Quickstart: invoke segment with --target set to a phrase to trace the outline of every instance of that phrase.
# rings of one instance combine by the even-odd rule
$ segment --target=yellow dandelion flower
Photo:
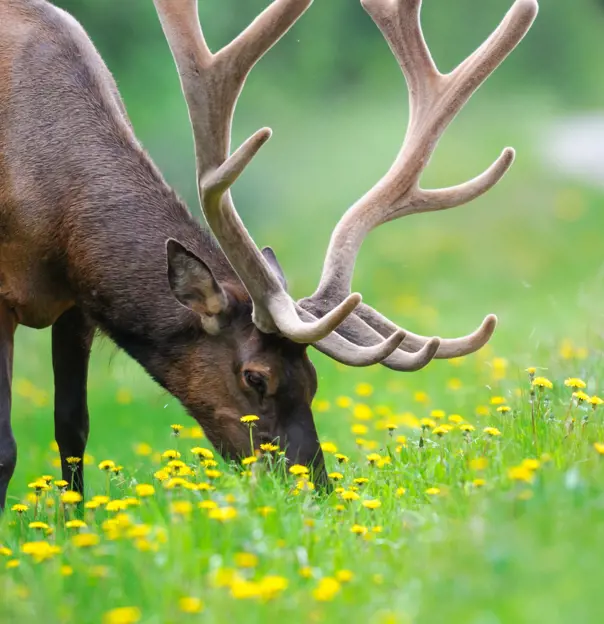
[[[302,465],[298,464],[294,464],[289,468],[289,472],[294,475],[298,476],[299,475],[305,475],[309,473],[309,470],[307,466]]]
[[[255,456],[251,456],[244,458],[241,462],[243,466],[248,466],[257,462],[258,458]]]
[[[491,437],[497,437],[502,435],[501,431],[498,429],[494,427],[485,427],[482,432]]]
[[[534,376],[536,372],[536,367],[529,367],[524,370],[530,375],[528,376]]]
[[[115,466],[115,462],[111,460],[105,460],[101,462],[100,462],[98,466],[99,469],[103,471],[108,471],[112,470]]]
[[[377,509],[382,506],[381,505],[381,501],[380,501],[376,499],[373,499],[369,500],[365,500],[362,502],[362,506],[368,509],[373,510]]]
[[[153,453],[153,449],[152,448],[149,444],[145,443],[139,443],[135,445],[134,450],[135,454],[139,456],[149,456]]]
[[[61,502],[66,505],[74,505],[80,503],[83,499],[82,495],[78,492],[72,491],[65,491],[61,496]]]
[[[179,601],[178,605],[179,609],[182,613],[191,614],[191,615],[200,613],[204,610],[205,606],[202,600],[198,598],[194,597],[182,597]]]
[[[488,459],[484,457],[479,457],[471,460],[470,461],[469,465],[472,470],[481,471],[486,469],[488,465]]]
[[[16,504],[11,507],[11,511],[21,514],[27,512],[29,508],[27,505],[23,504]]]
[[[502,405],[506,403],[506,401],[505,397],[499,396],[492,396],[490,400],[490,404],[493,405]]]
[[[344,476],[342,473],[336,472],[332,472],[328,474],[329,479],[336,480],[336,481],[341,480],[345,477]]]
[[[502,406],[497,407],[497,412],[502,413],[507,413],[511,411],[511,409],[509,406],[505,405],[500,405]]]
[[[371,453],[366,456],[366,458],[369,463],[370,464],[374,464],[378,462],[382,459],[380,455],[377,453]]]
[[[53,557],[61,552],[60,547],[52,545],[45,541],[37,541],[33,542],[27,542],[21,545],[21,552],[26,555],[31,556],[34,561],[38,563],[42,562]]]
[[[422,418],[420,421],[420,426],[424,429],[432,429],[436,427],[436,423],[433,419],[427,418]]]
[[[354,483],[361,486],[367,484],[369,481],[369,479],[365,477],[358,477],[353,480]]]
[[[440,494],[441,494],[441,492],[440,488],[434,487],[432,487],[425,490],[425,494],[427,494],[429,496],[436,496]]]
[[[5,566],[7,570],[12,569],[18,568],[20,565],[20,561],[16,559],[12,559],[8,561],[7,560],[6,566]]]
[[[123,607],[114,609],[104,614],[103,619],[103,624],[137,624],[140,620],[142,616],[140,609],[133,607]]]
[[[538,460],[533,458],[529,458],[522,461],[521,466],[528,469],[533,471],[537,470],[541,466],[541,462]]]
[[[345,396],[339,396],[336,400],[336,405],[341,408],[344,409],[350,408],[353,404],[353,400],[349,397]]]
[[[55,482],[54,480],[54,485],[59,489],[66,489],[69,485],[69,483],[67,481],[63,480],[56,480]]]
[[[536,387],[542,390],[545,389],[552,389],[553,387],[553,383],[548,379],[544,377],[537,377],[531,382],[532,386]]]
[[[171,427],[172,431],[174,435],[178,436],[183,429],[184,429],[183,425],[179,424],[172,424]]]
[[[117,500],[111,500],[105,504],[105,510],[109,512],[118,512],[127,511],[128,505],[124,500],[115,499]]]
[[[12,550],[6,547],[0,546],[0,556],[11,557],[13,553]]]
[[[359,494],[351,490],[345,490],[340,495],[342,499],[346,501],[350,501],[359,500],[360,498]]]
[[[205,472],[206,476],[210,479],[216,479],[222,476],[222,474],[220,471],[212,469],[207,469]]]
[[[396,490],[395,494],[397,497],[401,497],[406,493],[406,489],[404,487],[400,487]]]
[[[92,547],[98,545],[100,541],[100,537],[93,533],[79,533],[71,538],[72,543],[78,548],[87,548]]]
[[[602,399],[598,396],[593,396],[589,398],[589,402],[593,407],[595,409],[600,405],[604,404],[604,400]]]
[[[349,570],[345,569],[341,569],[343,570],[338,570],[335,575],[335,578],[341,583],[347,583],[353,580],[354,576],[353,572]]]
[[[255,415],[246,415],[242,417],[241,416],[240,421],[245,424],[251,425],[256,422],[259,421],[259,417]]]
[[[44,491],[48,491],[50,488],[46,481],[42,479],[38,479],[38,480],[28,484],[28,488],[32,489],[39,493]]]
[[[87,528],[87,524],[84,521],[77,519],[73,520],[70,520],[65,523],[65,528],[70,529],[83,529]]]
[[[234,557],[235,565],[240,568],[255,568],[259,562],[259,558],[255,554],[244,552],[236,553]]]
[[[373,386],[368,383],[360,383],[356,385],[355,391],[358,396],[367,397],[372,395],[374,390]]]
[[[329,442],[325,442],[321,444],[321,449],[326,453],[330,453],[335,454],[338,450],[337,446],[333,443]]]
[[[61,575],[61,576],[66,577],[72,576],[74,572],[73,568],[71,566],[67,565],[62,565],[59,570]]]
[[[365,404],[360,403],[355,405],[353,411],[353,415],[357,420],[361,420],[365,421],[369,420],[373,418],[373,412],[369,406]]]
[[[472,425],[468,423],[463,423],[459,425],[459,429],[463,432],[466,433],[470,433],[474,431],[475,431],[475,427]]]
[[[268,453],[273,453],[279,450],[279,446],[275,444],[271,443],[265,443],[260,445],[260,448],[263,452]]]
[[[198,503],[198,507],[201,509],[214,509],[218,507],[218,503],[214,501],[210,500],[205,500]]]
[[[256,510],[261,516],[266,517],[275,512],[275,508],[268,506],[264,506],[257,508],[257,510]]]
[[[350,531],[355,534],[358,535],[365,535],[368,531],[367,527],[357,524],[355,524],[351,527]]]
[[[163,452],[161,457],[166,460],[177,460],[181,458],[181,453],[178,451],[174,449],[169,449]]]
[[[229,506],[218,508],[209,510],[208,517],[215,520],[222,522],[226,522],[232,520],[237,517],[238,514],[236,508]]]
[[[486,484],[486,480],[482,478],[477,478],[472,481],[472,485],[476,488],[480,488],[485,486]]]
[[[155,493],[155,489],[152,485],[146,484],[137,484],[135,488],[136,493],[139,498],[144,498],[153,496]]]
[[[508,471],[508,476],[511,480],[516,481],[520,481],[528,483],[532,482],[534,478],[534,471],[522,465],[512,467]]]
[[[596,442],[595,442],[593,446],[597,453],[601,455],[604,455],[604,443]]]
[[[211,460],[215,457],[212,451],[206,448],[202,447],[195,447],[191,449],[192,454],[200,459],[204,459]]]
[[[34,521],[29,523],[29,528],[35,530],[41,530],[46,531],[50,528],[48,524],[40,521]]]
[[[337,579],[330,577],[324,577],[319,582],[317,586],[313,591],[313,596],[315,600],[322,602],[331,601],[339,592],[341,588],[341,584]]]
[[[447,387],[449,390],[456,391],[460,390],[463,386],[463,382],[458,378],[451,378],[447,380]]]
[[[326,412],[330,410],[331,406],[330,402],[327,400],[317,400],[313,402],[313,409],[320,413]]]
[[[564,381],[564,385],[571,388],[578,389],[584,389],[588,386],[587,385],[584,381],[579,378],[568,378]]]
[[[343,454],[337,453],[334,456],[337,461],[342,464],[342,463],[346,463],[349,461],[349,457]]]
[[[356,423],[351,426],[351,432],[353,435],[360,436],[366,435],[368,433],[369,429],[366,425],[360,423]]]
[[[82,462],[82,458],[78,457],[67,457],[66,459],[66,463],[72,466],[78,465],[78,464]]]
[[[179,501],[173,501],[170,506],[170,511],[175,515],[184,517],[188,516],[192,513],[193,507],[192,503],[189,501],[181,500]]]
[[[443,410],[439,409],[433,409],[435,410],[431,410],[430,415],[431,418],[437,420],[441,420],[445,418],[446,414],[447,413]]]
[[[428,403],[429,401],[429,397],[427,393],[422,391],[416,391],[414,394],[414,400],[419,403]]]
[[[581,391],[575,391],[577,392],[573,392],[572,396],[579,402],[577,403],[581,403],[589,401],[590,397],[585,393]]]

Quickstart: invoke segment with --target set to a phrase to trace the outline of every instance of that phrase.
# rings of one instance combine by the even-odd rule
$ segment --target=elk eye
[[[265,376],[261,373],[254,371],[245,371],[243,375],[246,384],[260,395],[261,397],[265,395],[267,390],[267,380]]]

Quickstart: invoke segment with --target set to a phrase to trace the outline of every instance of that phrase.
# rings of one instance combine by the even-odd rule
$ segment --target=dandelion
[[[71,520],[65,523],[65,528],[70,529],[83,529],[87,528],[87,524],[84,521],[77,519],[73,520]]]
[[[257,462],[258,458],[255,456],[250,456],[245,458],[241,460],[241,462],[243,466],[248,466],[253,464]]]
[[[28,488],[35,490],[38,494],[45,491],[48,491],[50,488],[46,482],[46,481],[42,479],[38,479],[38,480],[28,484]]]
[[[140,620],[142,616],[140,609],[133,607],[124,607],[120,608],[114,609],[106,613],[103,617],[103,624],[137,624]]]
[[[498,437],[502,435],[501,431],[498,429],[494,427],[485,427],[482,432],[491,437]]]
[[[11,511],[18,513],[18,514],[22,514],[28,511],[29,507],[27,505],[23,504],[16,504],[11,507]]]
[[[596,442],[595,442],[593,446],[597,453],[601,455],[604,455],[604,443]]]
[[[572,397],[576,399],[579,405],[590,400],[590,396],[585,393],[581,391],[575,391],[577,392],[573,392]]]
[[[353,401],[350,397],[344,396],[340,396],[336,398],[336,405],[342,409],[346,409],[351,407],[353,403]]]
[[[255,422],[259,421],[259,417],[255,415],[248,415],[241,417],[240,420],[243,424],[246,424],[252,426]]]
[[[589,402],[592,406],[594,410],[600,405],[604,404],[604,400],[597,396],[593,396],[589,398]]]
[[[534,471],[522,465],[521,465],[510,468],[508,471],[508,476],[511,480],[516,481],[520,481],[528,483],[532,482],[534,478]]]
[[[426,430],[427,429],[432,429],[436,426],[436,422],[433,420],[429,418],[422,418],[420,421],[420,425],[422,429]]]
[[[211,469],[207,469],[205,472],[206,476],[210,479],[216,479],[222,476],[222,474],[220,471]]]
[[[469,465],[472,470],[480,471],[485,470],[488,465],[488,460],[484,457],[479,457],[471,460]]]
[[[511,410],[512,409],[508,406],[504,405],[497,407],[497,412],[504,414],[510,412]]]
[[[381,505],[381,501],[380,501],[376,499],[373,499],[369,500],[365,500],[362,502],[362,506],[368,509],[373,510],[377,509],[382,506]]]
[[[79,533],[71,538],[73,545],[78,548],[88,548],[96,546],[100,543],[100,538],[97,534],[91,533]]]
[[[493,405],[501,405],[505,403],[506,401],[505,397],[499,396],[492,396],[490,400],[490,404]]]
[[[237,511],[234,507],[229,506],[209,510],[208,518],[223,522],[227,522],[237,517]]]
[[[275,508],[268,506],[264,506],[257,508],[257,512],[262,516],[266,518],[266,517],[270,515],[276,511]]]
[[[98,466],[98,467],[101,471],[105,471],[107,472],[112,470],[115,466],[115,462],[111,460],[103,460],[105,461],[100,462]]]
[[[26,555],[31,556],[36,563],[40,563],[49,559],[50,559],[61,552],[60,547],[52,545],[45,541],[38,541],[34,542],[27,542],[21,545],[21,552]]]
[[[338,472],[330,472],[332,473],[328,473],[328,478],[329,478],[336,481],[342,480],[344,477],[344,475],[342,473]]]
[[[482,478],[477,478],[472,481],[472,485],[476,488],[481,488],[485,486],[486,484],[486,480]]]
[[[365,477],[358,477],[353,480],[354,483],[361,486],[367,484],[369,481],[369,479]]]
[[[29,528],[35,530],[48,531],[50,528],[48,524],[40,521],[34,521],[29,523]]]
[[[372,465],[376,464],[378,462],[382,459],[380,455],[377,453],[371,453],[366,456],[366,458],[369,464]]]
[[[242,568],[254,568],[258,565],[259,561],[258,557],[255,554],[243,552],[235,554],[234,560],[237,567]]]
[[[334,444],[330,442],[325,442],[321,444],[321,448],[323,452],[328,453],[335,454],[338,450],[337,446]]]
[[[177,460],[181,458],[181,453],[178,451],[174,449],[169,449],[163,452],[161,457],[165,460]]]
[[[350,462],[349,461],[349,457],[343,454],[337,453],[334,455],[335,459],[341,464]]]
[[[0,556],[11,557],[13,553],[12,550],[6,547],[4,547],[0,546]]]
[[[374,390],[373,386],[368,383],[359,383],[355,389],[356,394],[363,397],[367,397],[372,395]]]
[[[184,429],[183,425],[179,424],[172,424],[171,427],[172,433],[174,437],[179,437],[181,433],[181,431]]]
[[[61,496],[61,502],[66,505],[74,505],[79,503],[84,499],[80,493],[73,491],[65,491]]]
[[[62,565],[59,570],[61,575],[61,576],[66,577],[72,576],[74,572],[73,568],[71,566],[67,565]]]
[[[406,493],[406,489],[404,487],[400,487],[396,489],[395,494],[396,496],[400,498],[401,497]]]
[[[435,409],[430,412],[430,417],[436,420],[441,420],[445,418],[446,414],[445,410]]]
[[[587,385],[584,381],[578,378],[569,378],[564,381],[564,385],[571,388],[578,389],[584,389],[588,386]]]
[[[343,569],[336,572],[335,577],[340,583],[346,583],[351,582],[354,577],[354,575],[351,570]]]
[[[118,512],[127,511],[128,505],[124,500],[115,499],[117,500],[111,500],[106,503],[105,507],[106,511],[111,512]]]
[[[146,484],[137,484],[135,488],[136,493],[139,498],[145,498],[153,496],[155,493],[155,489],[152,485]]]
[[[553,383],[548,379],[544,377],[537,377],[532,380],[532,386],[537,388],[541,390],[546,389],[553,389]]]
[[[368,433],[369,429],[366,425],[358,423],[351,425],[351,432],[353,435],[360,436],[366,435]]]
[[[189,501],[182,500],[180,501],[173,501],[170,506],[170,511],[175,515],[184,517],[188,516],[192,513],[193,507],[192,503]]]
[[[205,606],[202,600],[198,598],[194,597],[184,597],[179,600],[178,605],[179,609],[182,613],[191,614],[191,615],[200,613],[204,610]]]
[[[525,369],[525,373],[526,371],[531,379],[532,379],[536,373],[536,367],[529,367]]]
[[[275,444],[271,443],[265,443],[260,445],[260,448],[263,452],[268,453],[274,453],[278,451],[279,450],[279,446]]]
[[[307,466],[305,466],[298,464],[294,464],[289,468],[289,472],[295,476],[306,475],[310,472]]]
[[[442,493],[441,492],[440,488],[434,487],[432,487],[425,490],[425,494],[429,496],[437,496]]]
[[[78,457],[67,457],[65,461],[71,467],[76,467],[82,462],[82,458]]]
[[[20,565],[20,561],[16,559],[12,559],[8,561],[7,560],[6,566],[5,566],[7,570],[12,569],[18,568]]]
[[[65,490],[69,485],[69,483],[67,481],[63,480],[57,480],[53,482],[55,486],[56,487],[61,490]]]
[[[341,493],[341,498],[346,501],[350,501],[359,500],[360,498],[359,494],[351,490],[346,490]]]
[[[153,453],[153,449],[152,448],[149,444],[145,443],[137,443],[139,444],[135,445],[134,450],[135,454],[139,456],[149,456]]]
[[[367,527],[358,524],[354,524],[350,529],[350,530],[353,534],[360,535],[365,535],[368,531]]]
[[[475,427],[472,425],[468,423],[463,423],[459,425],[459,429],[463,432],[467,434],[472,432],[475,431]]]
[[[324,577],[319,582],[317,586],[313,591],[313,596],[315,600],[322,602],[331,601],[339,592],[341,588],[341,584],[337,579],[330,577]]]

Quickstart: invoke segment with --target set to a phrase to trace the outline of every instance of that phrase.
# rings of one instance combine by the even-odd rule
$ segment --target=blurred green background
[[[539,353],[558,351],[565,338],[594,352],[601,346],[604,268],[604,156],[598,161],[598,146],[604,146],[598,109],[604,114],[604,3],[593,0],[543,0],[539,17],[528,37],[463,110],[446,134],[424,178],[424,186],[457,184],[483,171],[507,144],[518,148],[518,159],[508,176],[487,196],[454,211],[417,216],[384,226],[369,237],[358,259],[355,284],[367,301],[413,331],[444,336],[471,331],[488,312],[498,313],[501,322],[490,352],[520,366],[549,364],[539,360]],[[275,136],[236,185],[234,195],[241,215],[259,245],[272,244],[283,264],[295,297],[314,291],[332,228],[343,211],[387,170],[402,142],[407,118],[407,98],[403,78],[378,30],[356,0],[316,0],[311,9],[254,71],[241,98],[235,121],[235,141],[239,142],[264,124],[273,127]],[[57,0],[83,24],[115,76],[138,135],[168,179],[198,215],[192,140],[178,79],[151,0]],[[91,453],[112,456],[139,440],[163,441],[168,422],[187,421],[176,401],[157,388],[138,367],[104,339],[95,347],[90,386],[92,421]],[[50,333],[18,329],[14,419],[21,455],[16,483],[35,475],[43,467],[40,451],[52,440]],[[450,70],[484,40],[510,7],[512,0],[425,0],[423,13],[426,35],[441,71]],[[379,388],[423,389],[437,395],[444,392],[451,365],[437,361],[417,375],[401,375],[381,368],[347,372],[314,353],[324,393],[348,392],[358,380],[370,380]],[[200,12],[208,41],[215,48],[224,44],[268,4],[265,0],[201,0]],[[320,432],[336,437],[339,423],[319,419]],[[563,137],[572,136],[579,123],[584,141],[574,141],[571,154]]]

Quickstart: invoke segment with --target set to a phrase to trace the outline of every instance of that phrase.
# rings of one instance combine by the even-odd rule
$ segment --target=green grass
[[[380,368],[349,370],[314,354],[320,380],[316,417],[323,442],[333,442],[351,461],[342,466],[328,453],[329,469],[343,472],[346,489],[360,476],[370,479],[358,492],[362,500],[343,503],[337,493],[325,498],[309,491],[293,496],[294,477],[268,474],[257,464],[252,480],[225,465],[212,493],[167,491],[152,476],[165,461],[135,454],[138,443],[149,443],[156,453],[178,446],[188,464],[196,464],[188,450],[200,440],[171,437],[170,423],[193,425],[174,399],[157,389],[144,373],[106,340],[95,347],[90,380],[91,432],[87,498],[107,492],[106,476],[95,465],[109,458],[125,467],[110,483],[111,498],[131,496],[137,483],[154,483],[157,496],[126,512],[133,523],[150,525],[152,551],[141,552],[131,537],[110,540],[102,523],[116,514],[102,510],[87,513],[88,531],[101,537],[91,549],[77,549],[57,515],[58,505],[37,512],[56,529],[47,539],[62,551],[41,564],[20,551],[22,543],[40,538],[27,526],[34,516],[33,506],[22,519],[10,511],[0,522],[0,544],[15,552],[0,559],[0,621],[98,623],[111,608],[138,607],[144,624],[197,621],[259,621],[282,618],[292,622],[455,622],[472,624],[600,621],[600,554],[604,545],[604,462],[592,445],[604,439],[603,412],[573,406],[574,428],[568,432],[570,392],[562,383],[570,375],[586,379],[590,394],[602,394],[602,197],[599,193],[570,184],[541,170],[533,152],[538,128],[548,117],[521,103],[503,105],[496,116],[483,97],[481,106],[455,123],[434,160],[426,183],[449,185],[477,173],[509,143],[520,148],[518,164],[495,191],[470,206],[448,213],[421,216],[385,226],[369,238],[358,261],[356,285],[365,299],[415,331],[445,335],[471,331],[485,313],[496,312],[502,321],[490,348],[456,363],[436,362],[417,374],[402,375]],[[335,104],[330,111],[283,109],[280,120],[291,132],[267,151],[238,187],[239,204],[260,244],[273,243],[299,296],[313,289],[331,226],[348,203],[374,181],[396,150],[403,118],[398,96],[373,104],[372,126],[361,125],[362,102]],[[52,389],[48,332],[18,331],[13,419],[19,446],[19,465],[9,493],[11,506],[27,497],[27,484],[44,473],[58,476],[52,444]],[[467,438],[457,429],[441,437],[416,426],[435,409],[461,416],[476,428]],[[527,366],[535,366],[555,383],[536,407],[533,433]],[[353,574],[328,601],[317,600],[315,589],[345,569]],[[530,483],[514,482],[507,471],[530,457],[542,460]],[[236,517],[223,524],[195,505],[207,499],[236,509]],[[257,555],[257,567],[237,570],[231,586],[221,587],[241,552]],[[202,599],[206,608],[200,616],[180,613],[179,600],[186,595]],[[287,588],[272,595],[257,596],[267,575],[287,579]],[[190,499],[195,507],[187,520],[170,513],[171,502]],[[366,460],[371,451],[391,460],[378,469]],[[499,414],[490,399],[503,396],[512,412]],[[356,394],[358,383],[369,383],[374,391],[368,398]],[[361,505],[363,499],[378,499],[382,506],[372,512]],[[369,539],[350,532],[354,523],[367,527]],[[496,426],[503,435],[491,439],[482,429]],[[361,437],[350,432],[354,423],[369,427]],[[338,407],[341,396],[352,398],[353,407]],[[398,425],[392,437],[382,427],[389,421]],[[364,411],[358,404],[368,405],[370,420],[358,420]],[[487,459],[485,470],[477,470],[472,460]],[[265,518],[256,509],[266,506],[276,510]],[[4,569],[10,559],[20,560],[19,568]],[[64,564],[74,569],[71,576],[60,575]],[[295,144],[298,160],[286,158]],[[401,434],[408,443],[397,451]],[[207,480],[202,472],[190,480]],[[235,597],[246,590],[252,598]]]

